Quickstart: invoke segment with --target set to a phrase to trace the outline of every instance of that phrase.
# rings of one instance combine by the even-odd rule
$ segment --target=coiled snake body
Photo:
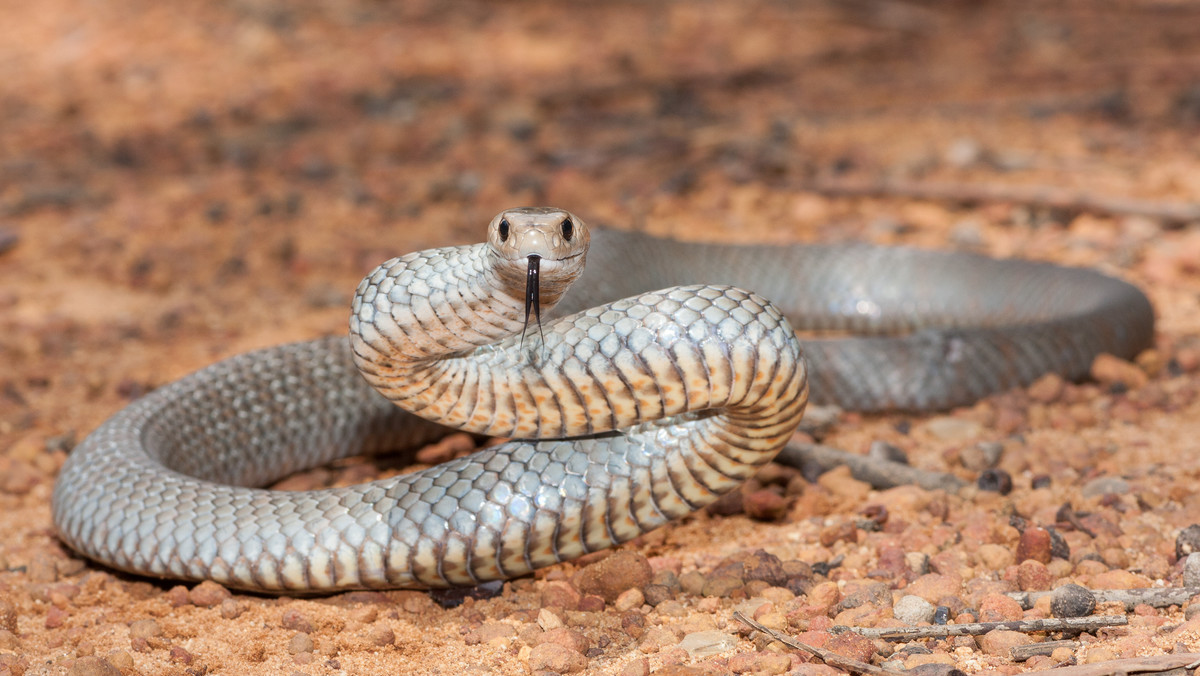
[[[354,300],[350,340],[332,338],[272,348],[230,358],[159,389],[116,414],[74,449],[55,486],[52,514],[62,538],[75,550],[115,568],[153,576],[215,580],[232,587],[272,591],[463,585],[510,577],[627,540],[711,502],[774,457],[797,427],[808,398],[860,410],[945,408],[1031,381],[1048,370],[1080,378],[1099,352],[1131,357],[1153,341],[1150,303],[1135,287],[1093,272],[975,256],[859,246],[734,247],[674,242],[635,234],[589,230],[578,218],[560,209],[526,208],[500,213],[489,226],[489,243],[419,252],[387,262],[362,281]],[[251,488],[347,455],[418,447],[450,432],[446,426],[517,439],[420,472],[344,488],[291,493]],[[805,341],[804,354],[782,307],[798,328],[855,332],[864,336]],[[557,319],[541,318],[579,277]]]

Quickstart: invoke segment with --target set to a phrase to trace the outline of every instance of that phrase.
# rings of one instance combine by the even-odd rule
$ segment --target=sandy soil
[[[1197,203],[1200,192],[1200,7],[1179,1],[1102,3],[718,2],[604,3],[368,2],[100,3],[48,0],[8,6],[0,26],[0,674],[221,674],[524,673],[582,668],[591,673],[819,673],[821,668],[740,628],[730,614],[738,606],[823,642],[830,619],[887,625],[913,584],[948,584],[958,619],[1045,616],[1046,607],[1015,611],[987,595],[1074,582],[1095,588],[1181,585],[1177,533],[1200,518],[1194,485],[1200,472],[1200,232],[1195,221],[991,200],[830,195],[813,184],[830,180],[1042,187],[1100,196]],[[1159,314],[1157,352],[1100,374],[1107,382],[1050,383],[938,415],[839,416],[823,442],[859,453],[880,440],[901,448],[914,465],[975,480],[992,463],[1012,477],[1007,496],[970,487],[951,495],[908,487],[878,492],[836,473],[813,485],[787,478],[781,519],[697,515],[623,548],[647,559],[659,582],[685,580],[669,599],[584,597],[573,610],[558,596],[580,566],[572,563],[506,586],[500,596],[445,609],[424,592],[396,592],[304,599],[199,593],[119,574],[73,557],[55,537],[48,508],[54,476],[74,442],[136,396],[220,358],[260,346],[344,332],[349,295],[363,274],[387,257],[426,247],[478,240],[490,215],[507,206],[541,203],[567,207],[595,224],[714,241],[862,240],[1018,256],[1100,268],[1145,288]],[[895,668],[939,661],[972,673],[1001,673],[1200,649],[1200,628],[1178,608],[1137,607],[1124,628],[1095,631],[1056,656],[1015,663],[1004,645],[970,638],[870,644],[860,656]],[[728,557],[760,549],[785,562],[842,562],[804,590],[748,581],[708,595],[690,585],[717,577]],[[1070,555],[1034,565],[1022,563],[1013,515],[1063,533]],[[679,640],[713,629],[735,638],[723,651],[704,656]],[[871,504],[887,507],[888,523],[872,531],[862,515]],[[885,583],[891,594],[851,607],[871,583]],[[1084,527],[1061,523],[1068,502]]]

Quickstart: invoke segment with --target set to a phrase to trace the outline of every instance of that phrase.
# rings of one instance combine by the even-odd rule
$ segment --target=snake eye
[[[501,220],[498,226],[499,237],[501,242],[505,242],[508,238],[510,225],[506,218]]]
[[[561,224],[561,231],[564,239],[569,242],[573,238],[574,224],[570,217],[566,217]]]

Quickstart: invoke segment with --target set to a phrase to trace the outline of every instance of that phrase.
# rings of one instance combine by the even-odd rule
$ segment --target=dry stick
[[[1200,204],[1192,203],[1112,197],[1057,187],[995,184],[976,184],[877,179],[819,179],[802,183],[799,188],[831,196],[891,196],[936,201],[948,201],[969,203],[986,202],[1006,202],[1046,208],[1056,208],[1121,215],[1144,216],[1172,224],[1183,224],[1200,221]]]
[[[1175,605],[1183,606],[1192,598],[1200,595],[1200,587],[1167,587],[1163,588],[1150,588],[1115,590],[1090,590],[1097,603],[1122,602],[1128,610],[1132,610],[1135,605],[1142,604],[1160,608]],[[1010,592],[1005,594],[1015,600],[1025,609],[1032,608],[1040,598],[1051,595],[1053,591],[1040,591],[1038,592]]]
[[[1193,669],[1200,664],[1200,653],[1178,653],[1151,657],[1140,657],[1105,661],[1089,664],[1055,668],[1051,671],[1056,676],[1109,676],[1116,674],[1159,673],[1181,668]]]
[[[1080,641],[1068,640],[1057,640],[1014,646],[1010,648],[1010,654],[1013,660],[1017,662],[1023,662],[1035,656],[1050,656],[1054,650],[1063,647],[1073,650],[1081,645]]]
[[[1049,618],[1045,619],[971,623],[895,628],[879,628],[834,626],[829,629],[830,633],[854,632],[867,638],[891,640],[903,640],[919,638],[939,638],[968,635],[982,635],[994,630],[1005,630],[1021,632],[1063,631],[1084,632],[1107,627],[1125,625],[1129,622],[1125,615],[1111,615],[1074,618]]]
[[[733,618],[752,628],[761,632],[790,647],[807,652],[818,657],[828,665],[846,670],[852,673],[863,674],[870,674],[874,676],[903,676],[900,672],[885,669],[814,646],[799,641],[787,635],[767,627],[755,621],[748,618],[739,611],[734,611]]]
[[[804,465],[815,465],[826,471],[841,465],[849,466],[853,478],[865,482],[878,489],[884,489],[912,483],[928,490],[944,490],[949,493],[957,492],[966,482],[952,474],[923,470],[904,464],[879,458],[860,455],[817,444],[793,443],[788,443],[775,461],[798,468]]]

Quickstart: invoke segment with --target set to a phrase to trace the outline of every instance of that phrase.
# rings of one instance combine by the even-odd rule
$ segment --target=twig
[[[1159,608],[1174,605],[1184,606],[1192,598],[1200,595],[1200,587],[1166,587],[1164,588],[1151,588],[1116,590],[1090,590],[1097,603],[1122,602],[1128,611],[1140,603]],[[1032,608],[1040,598],[1051,595],[1053,591],[1039,591],[1037,592],[1009,592],[1005,594],[1020,603],[1023,609]]]
[[[843,464],[848,466],[854,478],[865,482],[879,490],[912,483],[928,490],[943,490],[949,493],[957,492],[966,482],[951,474],[924,470],[900,463],[874,457],[860,455],[817,444],[789,443],[777,457],[775,461],[801,469],[804,465],[815,465],[825,472]]]
[[[883,179],[819,179],[802,184],[801,189],[833,196],[888,196],[926,200],[968,203],[989,202],[1006,202],[1036,207],[1066,209],[1074,211],[1143,216],[1155,219],[1171,224],[1183,224],[1200,221],[1200,204],[1192,203],[1113,197],[1062,188],[1036,185],[1032,186],[1019,185],[936,182]]]
[[[1181,668],[1191,669],[1200,664],[1200,653],[1179,653],[1149,657],[1139,657],[1106,661],[1088,664],[1056,668],[1053,671],[1054,676],[1109,676],[1116,674],[1159,673]]]
[[[885,669],[814,646],[799,641],[787,635],[767,627],[755,621],[748,618],[739,611],[734,611],[733,618],[746,625],[765,634],[789,647],[804,651],[816,656],[830,666],[847,670],[852,673],[863,674],[870,674],[876,676],[903,676],[900,672]]]
[[[982,635],[994,630],[1005,630],[1023,632],[1061,631],[1084,632],[1106,627],[1125,625],[1129,622],[1125,615],[1111,615],[1074,618],[1054,618],[992,622],[986,622],[895,628],[879,628],[836,626],[829,628],[831,633],[853,632],[868,638],[876,638],[888,640],[904,640],[918,638],[939,638],[968,635]]]
[[[1081,645],[1079,641],[1069,640],[1057,640],[1055,641],[1046,641],[1023,645],[1014,646],[1010,648],[1010,654],[1013,660],[1019,662],[1025,661],[1035,656],[1047,656],[1052,655],[1053,651],[1061,647],[1065,647],[1073,650]]]

